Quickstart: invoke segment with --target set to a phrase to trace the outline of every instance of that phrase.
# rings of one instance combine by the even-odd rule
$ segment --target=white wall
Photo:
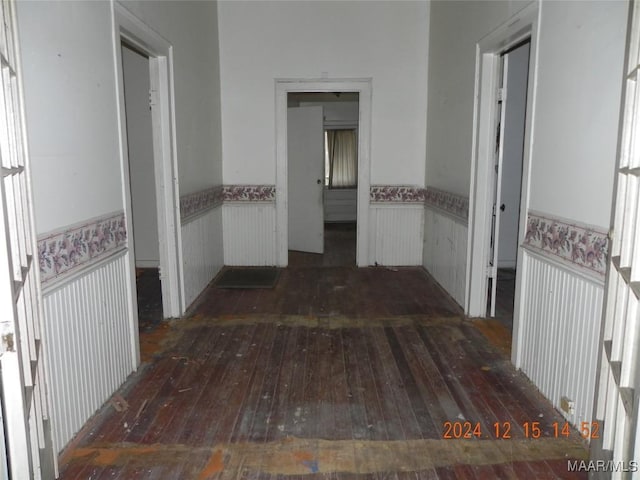
[[[466,282],[466,266],[468,227],[465,221],[454,216],[446,214],[441,210],[426,206],[424,210],[424,229],[423,266],[433,277],[451,296],[460,305],[464,305]]]
[[[62,1],[18,2],[18,13],[22,47],[27,117],[32,164],[37,230],[43,232],[123,208],[118,155],[115,79],[111,28],[111,7],[109,2]],[[123,2],[131,11],[173,44],[174,64],[178,167],[181,195],[222,183],[217,12],[215,2],[163,1]]]
[[[220,72],[218,42],[218,25],[216,1],[129,1],[122,2],[129,10],[158,32],[173,45],[175,85],[177,151],[179,166],[180,195],[191,193],[222,183],[222,143],[220,125]]]
[[[627,8],[627,1],[601,1],[597,2],[542,2],[538,73],[538,89],[535,110],[535,136],[532,160],[531,183],[531,209],[602,227],[609,227],[622,84]]]
[[[469,189],[474,98],[475,54],[475,43],[528,3],[521,1],[444,1],[431,2],[431,20],[429,44],[429,71],[426,170],[426,185],[464,196],[469,196]]]
[[[119,151],[117,106],[111,2],[51,1],[42,2],[18,2],[18,28],[21,40],[27,130],[30,146],[37,233],[64,230],[70,225],[124,210]],[[137,327],[129,316],[126,279],[130,279],[128,252],[122,254],[100,262],[60,281],[45,294],[44,302],[56,301],[57,292],[64,292],[58,304],[78,312],[76,319],[86,328],[88,320],[102,321],[95,316],[83,314],[82,309],[100,304],[102,312],[125,312],[110,318],[128,338],[124,341],[107,335],[97,335],[92,349],[66,321],[70,315],[48,311],[44,317],[48,330],[57,334],[45,337],[47,362],[52,372],[80,371],[88,366],[92,383],[84,390],[51,396],[53,412],[60,412],[53,425],[57,448],[61,449],[83,423],[112,393],[137,364]],[[173,45],[178,163],[181,194],[222,183],[216,3],[206,2],[149,2],[125,4]],[[221,221],[218,214],[212,229],[219,238],[206,239],[212,250],[206,257],[213,263],[222,264]],[[111,362],[125,366],[104,376],[94,358],[94,352],[112,352]],[[91,290],[80,304],[75,296],[92,274]],[[105,269],[118,270],[119,277],[98,273]],[[116,292],[114,285],[122,289],[105,300],[103,292]],[[200,245],[182,245],[185,250],[196,251]],[[64,360],[66,350],[73,352],[71,362]]]
[[[622,1],[562,2],[540,2],[536,72],[537,79],[533,108],[531,166],[528,208],[553,217],[608,230],[615,162],[628,5]],[[477,2],[433,2],[431,12],[429,102],[426,176],[428,184],[468,196],[469,189],[472,129],[474,102],[475,44],[525,5],[525,3]],[[537,255],[545,275],[532,273],[533,264],[525,260],[519,274],[516,320],[514,327],[514,363],[525,371],[556,407],[560,407],[560,395],[568,395],[580,409],[582,419],[588,420],[594,391],[595,363],[565,349],[548,354],[545,341],[538,332],[556,332],[558,324],[562,328],[557,337],[564,344],[583,344],[585,352],[592,352],[599,329],[601,303],[576,303],[585,278],[577,265],[564,265],[547,252]],[[594,283],[589,298],[601,298],[603,283],[601,278]],[[573,379],[580,388],[567,385],[566,379]],[[589,315],[574,313],[583,308],[589,310]],[[575,416],[568,419],[575,423],[582,420]],[[560,384],[564,390],[546,387]],[[530,258],[529,249],[523,257]]]
[[[538,79],[534,126],[534,145],[532,157],[530,209],[608,228],[609,221],[620,99],[627,3],[621,1],[564,2],[540,2],[541,15],[537,73]],[[510,2],[488,1],[460,2],[434,1],[431,8],[426,184],[462,195],[469,195],[475,64],[475,44],[529,2]]]
[[[276,211],[274,202],[225,202],[222,208],[225,244],[224,253],[224,264],[232,266],[270,266],[277,265],[275,221]]]
[[[157,211],[155,183],[152,126],[149,104],[150,76],[148,59],[140,54],[124,46],[122,52],[129,164],[133,219],[135,256],[136,267],[150,268],[159,266],[159,253]]]
[[[119,124],[116,114],[117,99],[115,86],[110,5],[106,2],[18,2],[18,17],[23,63],[23,75],[28,133],[31,158],[36,228],[39,233],[123,209],[118,137]]]
[[[424,178],[427,65],[429,7],[427,2],[290,2],[266,1],[262,2],[228,1],[219,3],[223,149],[225,184],[275,184],[275,141],[274,78],[373,78],[372,109],[371,184],[414,184]]]
[[[375,204],[370,208],[369,229],[369,265],[384,266],[410,266],[421,265],[423,248],[422,241],[424,233],[424,207],[420,204]]]
[[[508,62],[506,89],[506,105],[502,169],[501,196],[497,206],[504,204],[506,209],[502,212],[498,211],[500,216],[498,250],[498,268],[515,268],[517,255],[523,157],[527,87],[529,59],[529,44],[525,44],[506,55]]]
[[[209,210],[181,226],[182,236],[184,269],[185,305],[191,305],[208,285],[222,267],[223,258],[220,254],[223,252],[222,237],[219,231],[222,220],[222,208],[218,207]]]

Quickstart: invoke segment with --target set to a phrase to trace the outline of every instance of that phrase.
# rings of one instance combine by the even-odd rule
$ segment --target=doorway
[[[162,291],[160,275],[160,261],[157,204],[153,142],[153,128],[149,101],[150,83],[150,68],[148,55],[126,42],[122,42],[122,59],[129,168],[129,184],[131,195],[134,255],[136,278],[138,325],[140,331],[150,330],[164,318],[162,307]]]
[[[140,353],[136,277],[136,261],[147,260],[136,251],[135,238],[145,231],[151,235],[149,242],[157,244],[159,274],[156,284],[160,282],[161,296],[161,314],[163,318],[178,317],[185,311],[181,263],[180,232],[177,174],[177,156],[175,150],[175,130],[173,80],[173,61],[171,45],[148,26],[119,3],[114,3],[114,59],[117,70],[116,84],[118,95],[118,112],[120,124],[120,150],[123,193],[127,231],[134,235],[134,242],[128,242],[135,255],[129,255],[129,274],[126,281],[129,291],[129,310],[132,353],[136,364],[140,363]],[[123,57],[136,54],[142,69],[147,68],[148,89],[144,97],[151,120],[151,129],[153,169],[148,166],[144,167],[150,186],[144,187],[149,191],[155,191],[155,201],[151,201],[150,193],[144,197],[148,211],[155,211],[156,229],[139,227],[140,214],[134,219],[134,203],[140,204],[140,199],[136,202],[134,197],[138,192],[132,192],[136,184],[129,176],[137,168],[135,158],[132,165],[129,156],[130,150],[136,143],[129,144],[127,126],[127,111]],[[144,148],[148,155],[148,144],[144,142]],[[123,42],[128,50],[123,50]],[[146,137],[148,142],[148,123]]]
[[[522,191],[522,181],[529,61],[530,39],[526,39],[501,53],[500,62],[501,77],[498,98],[498,107],[500,112],[496,138],[496,157],[494,181],[490,249],[490,267],[487,297],[487,317],[493,317],[500,321],[510,332],[512,331],[520,216],[520,207]]]
[[[521,179],[520,186],[514,188],[520,191],[519,207],[512,206],[511,212],[517,215],[516,253],[518,252],[526,229],[531,152],[533,140],[532,130],[535,100],[535,71],[538,36],[538,4],[530,3],[477,43],[476,52],[475,99],[474,116],[467,259],[467,284],[465,300],[465,314],[470,317],[484,317],[491,313],[491,303],[494,289],[496,300],[503,299],[497,290],[501,283],[499,274],[500,232],[499,226],[502,202],[496,201],[502,196],[495,190],[502,187],[497,177],[498,158],[501,149],[496,140],[505,137],[504,127],[510,122],[504,122],[500,87],[507,82],[506,104],[510,98],[508,80],[503,80],[505,56],[508,64],[514,57],[508,54],[525,44],[529,44],[527,82],[520,81],[520,88],[526,91],[523,140],[513,141],[521,152],[521,173],[514,176]],[[509,301],[505,310],[511,313],[511,360],[518,366],[523,338],[519,322],[520,316],[523,271],[521,255],[516,254],[516,268],[505,288],[513,288],[513,307]],[[508,207],[505,201],[505,213]]]
[[[288,262],[290,266],[354,266],[356,262],[358,163],[359,92],[292,92],[287,95],[287,136],[289,209],[288,214]]]
[[[357,211],[356,238],[356,266],[368,266],[368,224],[370,185],[370,140],[371,118],[371,79],[348,80],[325,79],[321,80],[276,80],[276,222],[277,266],[287,266],[289,261],[289,210],[292,206],[289,192],[288,125],[289,93],[310,93],[339,94],[358,93],[357,150],[357,170],[356,207]],[[320,170],[316,173],[315,182],[316,187],[322,187],[324,168],[320,162]],[[324,242],[324,232],[322,236]]]

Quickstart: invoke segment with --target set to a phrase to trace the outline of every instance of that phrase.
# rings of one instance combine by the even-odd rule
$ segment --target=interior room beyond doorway
[[[359,96],[358,92],[341,92],[315,93],[302,92],[287,94],[288,123],[289,243],[289,266],[356,266],[358,162]]]
[[[138,308],[138,323],[140,330],[149,330],[163,320],[161,284],[159,272],[160,261],[155,174],[155,162],[153,146],[153,130],[151,113],[149,105],[150,77],[149,57],[123,41],[122,46],[122,59],[125,99],[130,190],[131,194],[133,229],[133,238],[135,257],[137,302]]]
[[[493,317],[511,332],[513,328],[516,270],[519,240],[520,210],[521,203],[527,96],[529,64],[530,41],[527,40],[510,48],[501,54],[501,94],[499,98],[500,119],[496,149],[496,168],[493,210],[494,214],[491,240],[493,276],[489,283],[487,315]]]

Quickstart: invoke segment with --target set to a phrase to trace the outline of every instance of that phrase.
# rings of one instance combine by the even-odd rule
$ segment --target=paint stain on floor
[[[214,450],[209,461],[205,467],[200,473],[197,480],[205,480],[224,470],[224,466],[223,450],[218,448]]]
[[[141,361],[144,363],[151,362],[156,355],[160,353],[166,348],[167,344],[171,339],[171,335],[173,330],[171,322],[161,322],[150,329],[141,331],[139,335]]]
[[[506,328],[502,322],[494,319],[474,319],[472,322],[473,326],[477,328],[495,348],[499,350],[506,358],[510,358],[511,350],[512,336],[510,331]]]

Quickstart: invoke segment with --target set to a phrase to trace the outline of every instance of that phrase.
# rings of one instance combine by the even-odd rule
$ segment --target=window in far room
[[[331,189],[338,188],[353,188],[357,187],[357,140],[356,129],[326,129],[324,133],[325,155],[325,186]]]

